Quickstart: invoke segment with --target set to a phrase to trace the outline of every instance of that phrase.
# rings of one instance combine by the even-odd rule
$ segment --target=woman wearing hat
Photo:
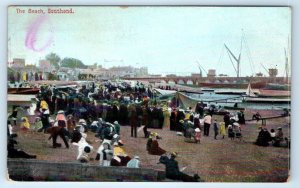
[[[280,144],[284,139],[282,129],[281,127],[278,127],[276,133],[275,132],[275,137],[274,141],[273,146],[278,147],[280,146]]]
[[[205,116],[204,114],[204,136],[209,136],[209,132],[212,121],[212,118],[210,114],[206,114]]]
[[[58,121],[58,126],[64,128],[66,127],[67,123],[66,118],[64,114],[64,111],[63,110],[59,110],[57,115],[56,118],[57,123]]]
[[[157,133],[150,133],[146,144],[146,149],[149,153],[151,146],[152,142],[152,138],[157,135],[154,135]]]
[[[78,154],[76,159],[81,162],[84,163],[88,162],[89,160],[89,155],[93,149],[93,145],[92,147],[91,145],[87,143],[86,138],[86,134],[82,134],[80,140],[77,142],[72,142],[73,145],[78,146]]]
[[[171,115],[169,111],[167,106],[165,105],[163,108],[163,114],[164,120],[163,125],[163,129],[170,129],[170,115]]]
[[[40,130],[43,126],[42,122],[40,117],[36,117],[34,125],[34,129],[36,130]]]
[[[22,130],[26,131],[30,129],[30,125],[29,121],[27,117],[22,117],[21,130]]]
[[[116,142],[114,143],[113,152],[113,156],[111,160],[111,166],[126,166],[127,164],[131,159],[131,157],[129,157],[125,151],[118,142]]]
[[[184,117],[185,119],[184,111],[181,109],[179,109],[177,113],[176,121],[176,125],[175,130],[179,132],[182,131],[182,126],[181,119],[183,122]]]
[[[174,108],[171,113],[170,118],[170,130],[173,131],[176,129],[176,119],[177,113],[175,108]]]
[[[158,137],[157,133],[153,135],[151,145],[149,150],[149,154],[154,155],[160,155],[158,156],[165,154],[166,152],[164,149],[160,148],[158,143],[157,138]]]

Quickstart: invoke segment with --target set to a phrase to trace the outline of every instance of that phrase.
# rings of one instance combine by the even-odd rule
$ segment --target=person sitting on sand
[[[13,132],[13,128],[11,124],[10,120],[7,120],[7,137],[10,138],[14,138],[18,136],[17,134]]]
[[[84,133],[82,133],[81,136],[80,140],[77,142],[72,142],[73,145],[78,146],[78,154],[76,158],[76,159],[82,163],[85,163],[89,161],[89,155],[93,149],[93,145],[92,147],[86,140],[86,136],[88,136]]]
[[[10,158],[20,158],[35,159],[36,157],[36,155],[32,155],[25,152],[19,149],[15,149],[14,145],[18,144],[17,141],[12,138],[8,138],[7,143],[7,157]]]
[[[255,144],[259,146],[267,146],[270,144],[268,143],[271,139],[271,138],[270,134],[266,128],[260,128],[260,131],[256,141]]]
[[[262,118],[260,114],[258,113],[260,112],[255,112],[257,113],[252,116],[252,120],[257,120],[258,121]]]
[[[276,134],[274,129],[271,129],[270,132],[271,139],[272,143],[276,140],[275,139]]]
[[[176,152],[172,152],[174,153],[171,153],[170,157],[164,155],[160,157],[159,162],[160,163],[164,164],[165,166],[166,177],[173,180],[179,180],[185,182],[197,182],[201,181],[200,178],[198,174],[193,175],[195,176],[190,176],[184,173],[179,170],[178,162],[174,159],[177,157],[177,153]]]
[[[281,127],[278,127],[276,133],[275,132],[275,137],[274,141],[273,146],[278,147],[280,147],[281,142],[284,140],[282,129]]]
[[[242,136],[241,129],[241,125],[240,127],[239,123],[235,122],[234,124],[233,122],[233,129],[235,137],[236,138],[240,140],[241,141]]]
[[[129,157],[125,151],[118,142],[115,142],[114,144],[113,153],[113,157],[111,161],[111,166],[126,166],[127,164],[131,159],[131,157]]]
[[[30,129],[30,125],[29,121],[27,117],[22,117],[21,130],[26,131]]]
[[[114,138],[114,134],[115,135],[113,126],[109,123],[106,123],[101,135],[100,134],[100,139],[103,140],[97,151],[96,161],[97,160],[99,160],[101,166],[108,165],[110,165],[110,160],[111,160],[113,151],[113,145],[112,145],[116,139]],[[104,158],[108,158],[106,162],[104,164]],[[106,149],[104,148],[105,146],[106,148]],[[111,154],[109,153],[112,152]]]
[[[129,161],[126,166],[129,168],[140,168],[140,162],[141,164],[139,156],[134,156],[134,158]]]
[[[157,134],[154,134],[152,138],[152,140],[149,151],[148,152],[149,154],[154,155],[160,155],[158,156],[165,154],[163,153],[167,153],[166,152],[164,149],[160,148],[157,140],[158,136],[157,138]]]
[[[40,117],[36,117],[34,125],[34,130],[38,131],[39,130],[43,127],[43,125]]]
[[[100,159],[100,165],[107,166],[111,166],[111,162],[113,155],[113,147],[108,143],[103,143],[103,149],[101,151],[101,155],[102,157]]]

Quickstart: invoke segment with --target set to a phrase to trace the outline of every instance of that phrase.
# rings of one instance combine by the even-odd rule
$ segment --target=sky
[[[169,74],[188,75],[192,73],[199,73],[197,62],[206,70],[211,69],[216,69],[217,74],[226,74],[230,76],[237,76],[224,45],[225,43],[237,57],[241,50],[241,76],[249,76],[259,72],[267,74],[262,65],[267,68],[279,68],[279,76],[284,76],[285,64],[285,48],[289,52],[289,39],[291,35],[291,9],[286,7],[162,7],[113,7],[109,6],[103,7],[82,7],[78,6],[52,7],[25,6],[21,7],[11,6],[8,10],[8,62],[15,58],[25,58],[27,64],[36,64],[48,54],[52,52],[58,54],[61,58],[70,57],[81,60],[84,64],[89,65],[96,63],[105,67],[130,65],[136,67],[147,67],[150,74]],[[74,14],[47,14],[48,7],[54,9],[60,8],[65,9],[73,8]],[[29,9],[43,10],[45,14],[38,14],[28,13]],[[25,13],[18,13],[17,8],[25,10]]]

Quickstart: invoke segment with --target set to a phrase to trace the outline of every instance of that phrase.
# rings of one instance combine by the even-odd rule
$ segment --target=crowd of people
[[[137,136],[138,128],[143,130],[144,137],[147,138],[146,149],[150,155],[156,155],[160,156],[159,162],[166,166],[166,176],[171,179],[185,181],[202,181],[198,175],[190,176],[180,171],[176,159],[177,153],[165,150],[159,146],[159,139],[161,138],[157,133],[149,131],[148,128],[161,128],[176,132],[176,134],[184,136],[184,141],[191,143],[201,143],[201,136],[209,137],[212,125],[214,133],[214,139],[218,139],[219,134],[223,140],[227,134],[231,140],[237,139],[242,140],[242,131],[240,125],[245,124],[245,116],[243,110],[235,115],[225,114],[222,121],[213,118],[214,114],[214,108],[207,108],[203,102],[199,102],[193,110],[192,107],[185,109],[178,108],[177,103],[172,103],[160,102],[156,97],[151,87],[146,88],[142,83],[138,83],[134,88],[125,83],[119,84],[107,83],[100,85],[92,84],[91,87],[83,86],[79,88],[47,86],[42,86],[40,92],[37,96],[37,102],[35,114],[37,118],[32,126],[27,117],[22,117],[20,125],[22,131],[26,131],[30,129],[50,134],[49,139],[52,139],[52,148],[62,147],[61,143],[57,143],[57,136],[62,139],[66,148],[69,148],[71,144],[77,147],[78,151],[76,159],[83,163],[89,162],[91,153],[95,149],[87,136],[86,131],[94,132],[96,137],[101,140],[95,158],[101,166],[125,166],[133,168],[138,168],[142,165],[139,156],[130,157],[123,148],[123,142],[121,136],[122,126],[130,125],[131,129],[131,137],[136,138]],[[282,132],[277,131],[274,136],[272,131],[268,134],[264,127],[259,134],[256,144],[261,146],[265,146],[267,142],[272,141],[274,146],[279,146],[283,138]],[[18,107],[14,107],[11,115],[10,113],[8,126],[12,127],[17,125],[17,119]],[[10,135],[10,145],[9,149],[12,151],[13,139]],[[27,154],[27,158],[33,158],[33,155]],[[259,117],[256,113],[254,119],[259,120]]]

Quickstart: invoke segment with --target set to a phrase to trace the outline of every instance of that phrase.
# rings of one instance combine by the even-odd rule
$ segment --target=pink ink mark
[[[37,17],[29,27],[27,31],[25,42],[25,46],[30,49],[37,52],[40,52],[44,50],[48,47],[50,46],[53,41],[53,38],[52,29],[50,29],[50,33],[51,33],[46,42],[42,46],[38,47],[36,47],[36,44],[38,36],[38,32],[42,25],[43,24],[50,24],[50,28],[52,28],[47,15],[41,15]]]

